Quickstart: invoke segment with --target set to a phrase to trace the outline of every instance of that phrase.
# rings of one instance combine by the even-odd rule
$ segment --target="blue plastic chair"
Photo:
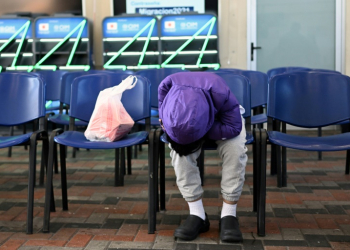
[[[342,74],[339,72],[334,70],[322,69],[317,69],[302,67],[280,67],[278,68],[274,68],[269,70],[267,73],[269,79],[275,76],[276,75],[288,73],[293,72],[312,72],[310,71],[319,72],[329,73]],[[276,174],[276,170],[273,166],[273,168],[271,168],[271,173],[272,175]],[[322,136],[322,129],[320,128],[318,128],[318,136]],[[318,152],[318,159],[321,160],[322,160],[322,152]],[[284,132],[286,131],[286,127],[285,126],[282,128]],[[348,123],[348,121],[346,121],[341,124],[338,125],[340,125]]]
[[[269,79],[273,77],[273,76],[285,73],[289,73],[295,71],[310,71],[313,69],[306,67],[299,67],[295,66],[297,67],[279,67],[273,68],[267,71],[268,80]]]
[[[254,186],[253,193],[254,199],[253,210],[258,212],[258,221],[257,219],[258,234],[261,236],[265,236],[265,214],[260,213],[265,211],[265,202],[257,199],[260,197],[265,197],[264,193],[259,196],[258,191],[261,189],[256,185],[260,182],[255,179],[259,176],[260,164],[266,160],[261,158],[260,149],[260,137],[261,131],[259,128],[255,129],[252,134],[250,121],[251,113],[251,87],[248,79],[242,75],[234,74],[230,72],[215,72],[224,79],[242,107],[245,108],[245,113],[242,115],[245,119],[246,130],[247,134],[246,138],[247,140],[246,144],[253,144],[253,169]],[[164,143],[168,143],[165,135],[161,129],[157,129],[156,136],[158,143],[156,146],[154,158],[156,159],[160,158],[160,172],[159,176],[160,180],[160,210],[165,210],[165,152]],[[154,233],[155,229],[155,225],[156,211],[158,207],[157,197],[158,195],[158,184],[156,179],[148,181],[153,185],[149,189],[149,195],[150,199],[149,206],[149,233]],[[214,150],[218,147],[214,141],[206,141],[203,146],[201,154],[197,160],[202,182],[203,184],[204,174],[204,150]],[[154,164],[150,176],[158,176],[158,165]]]
[[[268,79],[267,74],[259,71],[242,70],[238,69],[231,69],[225,68],[214,71],[210,71],[214,73],[221,72],[230,72],[242,75],[248,78],[250,82],[251,86],[251,108],[253,109],[254,115],[251,116],[251,125],[259,125],[260,128],[262,128],[262,124],[267,122],[267,118],[266,113],[263,113],[263,107],[266,107],[267,99],[267,93]]]
[[[39,74],[45,82],[46,86],[46,101],[47,99],[46,107],[46,111],[51,112],[56,111],[57,113],[60,108],[60,106],[59,102],[60,98],[61,84],[62,76],[68,72],[66,71],[59,70],[55,71],[47,70],[41,70],[43,71],[38,71],[31,73],[37,75]]]
[[[29,156],[29,168],[28,191],[27,214],[27,224],[26,231],[29,235],[33,233],[33,214],[34,192],[36,168],[36,159],[37,143],[40,139],[43,143],[41,166],[42,171],[47,161],[48,137],[47,133],[44,129],[45,105],[45,84],[40,78],[26,73],[0,73],[0,107],[2,108],[2,112],[0,112],[0,126],[13,126],[22,125],[28,122],[39,119],[39,129],[34,132],[30,132],[25,134],[10,136],[4,136],[0,137],[0,148],[4,148],[21,145],[30,145]]]
[[[149,133],[150,103],[150,83],[145,77],[137,76],[137,82],[134,88],[125,91],[122,96],[122,102],[126,110],[135,122],[144,119],[148,120],[146,131],[141,131],[129,134],[120,140],[113,142],[100,142],[88,141],[85,137],[83,132],[75,131],[74,126],[75,118],[87,122],[89,121],[93,112],[98,95],[104,89],[118,85],[123,80],[129,76],[128,74],[93,74],[76,78],[72,84],[70,108],[70,126],[69,130],[62,133],[61,129],[54,130],[50,135],[49,148],[49,158],[45,201],[44,222],[44,233],[49,231],[50,214],[49,210],[52,190],[53,158],[56,144],[60,144],[61,179],[62,185],[62,202],[63,210],[68,210],[66,176],[65,153],[64,147],[67,146],[78,148],[93,149],[115,149],[115,186],[122,186],[124,183],[125,161],[125,153],[124,148],[129,147],[147,142]],[[121,149],[121,168],[119,168],[119,149]]]
[[[271,79],[269,83],[269,88],[267,112],[268,120],[268,140],[271,144],[271,167],[277,168],[277,181],[278,187],[283,187],[287,185],[286,161],[286,152],[282,150],[282,165],[281,158],[280,147],[311,151],[338,151],[350,149],[350,133],[344,133],[336,135],[321,137],[308,137],[292,135],[281,132],[279,122],[305,128],[319,128],[345,121],[349,121],[350,117],[350,78],[344,75],[331,73],[311,72],[293,72],[276,76]],[[349,174],[349,157],[347,157],[346,170],[346,174]]]

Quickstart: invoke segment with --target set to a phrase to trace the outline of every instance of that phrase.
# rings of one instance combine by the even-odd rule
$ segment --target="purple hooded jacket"
[[[242,127],[242,121],[238,101],[230,90],[223,78],[213,73],[203,72],[180,72],[169,76],[164,79],[159,86],[158,90],[159,112],[159,118],[162,119],[164,129],[170,138],[174,141],[180,144],[189,144],[205,136],[209,139],[214,140],[223,140],[233,138],[240,134]]]

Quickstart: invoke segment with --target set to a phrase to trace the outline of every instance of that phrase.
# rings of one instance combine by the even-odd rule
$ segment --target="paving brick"
[[[92,235],[82,234],[76,234],[67,244],[66,246],[69,247],[85,247],[92,238],[93,237]]]
[[[60,247],[64,246],[67,242],[68,241],[62,240],[28,240],[25,244],[25,246],[45,246]]]

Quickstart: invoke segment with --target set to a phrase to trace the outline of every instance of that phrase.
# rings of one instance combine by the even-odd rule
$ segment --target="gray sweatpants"
[[[244,118],[243,121],[242,131],[237,137],[230,139],[216,141],[218,151],[223,162],[222,167],[221,190],[222,195],[225,200],[232,201],[238,201],[240,197],[245,179],[245,168],[247,160],[247,155],[246,153],[247,149],[245,145],[246,139],[246,131],[244,125]],[[200,154],[201,150],[199,150],[189,155],[180,157],[173,149],[172,151],[170,144],[168,145],[171,150],[170,154],[175,172],[177,185],[184,199],[189,202],[199,199],[203,193],[199,171],[196,161]]]

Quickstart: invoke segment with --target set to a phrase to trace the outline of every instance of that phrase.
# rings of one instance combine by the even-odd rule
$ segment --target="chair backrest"
[[[267,74],[259,71],[244,70],[223,68],[225,69],[220,69],[216,71],[211,71],[215,73],[218,72],[231,72],[233,73],[242,75],[248,78],[250,82],[251,86],[251,108],[254,108],[259,107],[263,105],[266,105],[267,101],[267,100],[268,79]]]
[[[49,100],[56,101],[60,100],[61,94],[60,96],[61,88],[61,84],[62,76],[68,72],[66,71],[58,70],[56,71],[45,70],[41,71],[37,71],[33,74],[40,74],[43,79],[44,79],[46,86],[46,100]]]
[[[292,72],[278,75],[270,79],[268,93],[267,116],[270,118],[279,120],[295,126],[309,128],[313,128],[325,126],[343,121],[350,118],[350,77],[339,74],[319,72]]]
[[[244,76],[236,74],[232,74],[231,72],[230,72],[219,71],[214,73],[216,74],[223,78],[227,84],[241,106],[245,109],[245,113],[242,115],[245,119],[246,118],[251,116],[251,88],[249,80]]]
[[[273,68],[267,71],[268,79],[272,78],[273,76],[285,73],[287,73],[295,71],[309,71],[313,70],[311,68],[303,67],[276,67],[278,68]]]
[[[45,116],[45,83],[38,77],[25,73],[10,73],[7,72],[0,74],[0,105],[1,109],[0,116],[0,125],[5,126],[13,126],[25,123]]]
[[[118,85],[123,80],[129,76],[128,74],[118,74],[97,74],[87,75],[75,78],[72,84],[70,108],[70,116],[85,121],[89,121],[93,112],[98,95],[104,89]],[[150,82],[145,78],[137,75],[137,82],[135,87],[124,92],[121,100],[126,110],[133,119],[135,121],[141,120],[150,117]]]
[[[179,72],[183,72],[188,70],[184,70],[177,68],[163,68],[159,69],[151,69],[141,70],[135,73],[138,75],[148,78],[151,83],[151,107],[156,108],[158,108],[158,87],[164,78],[165,78],[170,75]]]
[[[62,76],[61,88],[60,95],[60,102],[66,104],[70,105],[71,89],[71,85],[75,78],[77,78],[77,77],[89,74],[89,72],[83,71],[78,71],[76,72],[71,72],[67,73]]]

